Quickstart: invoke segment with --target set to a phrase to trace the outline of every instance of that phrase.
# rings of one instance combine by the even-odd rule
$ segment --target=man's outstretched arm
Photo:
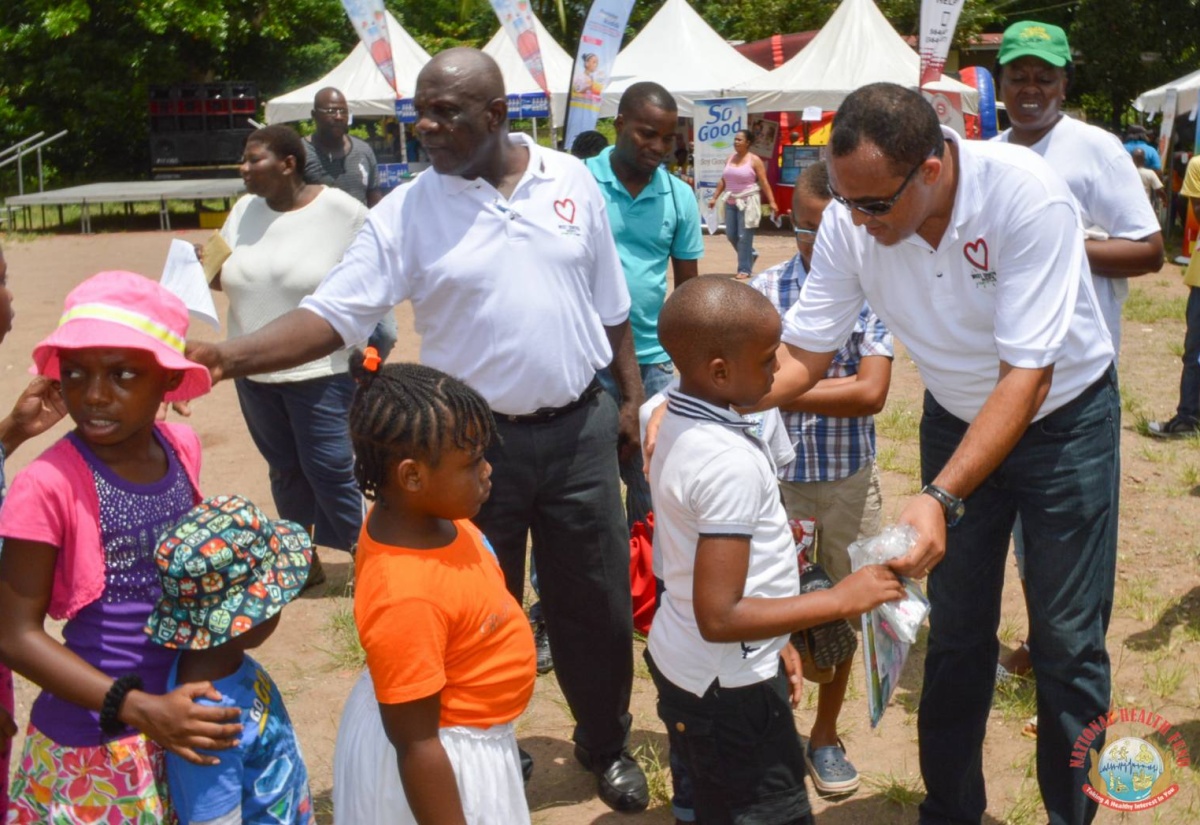
[[[215,383],[220,380],[272,372],[297,366],[330,354],[344,346],[342,338],[326,320],[306,309],[295,309],[278,318],[256,332],[218,343],[191,341],[187,344],[186,357],[208,367]]]

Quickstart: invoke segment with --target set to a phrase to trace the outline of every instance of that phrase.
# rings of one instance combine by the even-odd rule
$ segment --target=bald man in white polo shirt
[[[907,503],[899,518],[921,534],[916,549],[893,565],[900,574],[929,577],[932,616],[918,724],[921,767],[928,794],[920,809],[921,823],[978,823],[987,807],[981,751],[994,682],[1000,602],[1010,531],[1019,512],[1027,544],[1027,583],[1040,724],[1037,748],[1039,784],[1051,823],[1088,823],[1097,808],[1081,791],[1087,768],[1071,768],[1073,743],[1089,723],[1108,712],[1111,673],[1104,641],[1112,605],[1118,506],[1119,404],[1111,343],[1091,284],[1078,208],[1067,186],[1038,155],[1013,145],[965,142],[940,126],[931,106],[915,92],[892,84],[873,84],[851,94],[836,113],[829,168],[837,202],[827,209],[802,297],[785,318],[780,370],[768,403],[786,403],[817,382],[851,329],[865,298],[908,348],[927,387],[921,429],[923,491]]]
[[[523,135],[509,135],[503,82],[495,62],[475,49],[452,49],[440,53],[420,72],[415,89],[416,130],[434,167],[377,204],[341,262],[301,307],[254,334],[217,345],[191,344],[190,356],[210,366],[215,378],[271,371],[365,340],[377,322],[398,303],[409,299],[422,341],[421,362],[456,376],[480,392],[495,412],[499,437],[486,453],[493,468],[491,497],[475,520],[495,548],[510,590],[520,599],[524,589],[527,539],[532,534],[542,600],[559,682],[575,720],[576,758],[597,776],[600,797],[617,811],[641,811],[650,801],[644,774],[627,750],[632,669],[632,614],[629,575],[629,541],[620,494],[617,445],[638,449],[637,409],[644,397],[628,321],[630,300],[602,197],[586,166],[571,156],[541,148]],[[610,365],[623,399],[620,407],[598,386],[596,371]]]

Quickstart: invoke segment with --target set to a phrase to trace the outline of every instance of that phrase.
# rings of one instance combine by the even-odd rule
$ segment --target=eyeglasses
[[[344,117],[348,116],[348,108],[322,108],[318,107],[313,111],[329,116],[340,116]]]
[[[812,230],[796,227],[794,231],[795,238],[797,243],[810,244],[814,243],[817,235],[817,230]]]
[[[831,188],[831,193],[834,200],[851,210],[856,211],[871,217],[880,217],[887,214],[892,210],[910,182],[918,171],[930,157],[934,155],[936,150],[931,150],[929,154],[911,169],[898,189],[890,198],[862,202],[849,200]]]

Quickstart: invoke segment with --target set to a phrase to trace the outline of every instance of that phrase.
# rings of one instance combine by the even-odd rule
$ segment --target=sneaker
[[[552,671],[554,667],[553,657],[551,651],[545,621],[540,618],[531,622],[533,629],[536,653],[536,671],[540,676]]]
[[[840,739],[836,745],[813,749],[810,741],[806,746],[804,751],[806,763],[816,791],[821,796],[847,796],[854,793],[860,786],[860,778],[858,772],[846,758],[844,745]]]
[[[1188,437],[1200,433],[1200,422],[1180,415],[1176,415],[1166,422],[1149,422],[1147,426],[1148,435],[1158,438],[1169,439]]]

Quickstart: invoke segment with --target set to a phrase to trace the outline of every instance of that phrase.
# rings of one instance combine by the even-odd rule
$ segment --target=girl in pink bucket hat
[[[0,658],[43,689],[33,705],[20,764],[11,787],[9,823],[57,822],[154,823],[174,821],[164,779],[164,748],[203,764],[217,761],[194,750],[230,747],[240,731],[236,709],[200,706],[195,697],[221,698],[209,683],[186,684],[166,693],[167,677],[175,655],[153,644],[142,629],[162,592],[154,559],[158,537],[201,500],[198,484],[200,445],[190,427],[155,421],[162,402],[195,398],[212,387],[207,369],[183,357],[189,315],[182,302],[155,282],[129,272],[103,272],[83,282],[69,294],[57,328],[34,349],[35,372],[58,382],[75,428],[15,477],[0,522],[5,551],[0,558]],[[45,616],[66,621],[62,643],[45,633]]]

